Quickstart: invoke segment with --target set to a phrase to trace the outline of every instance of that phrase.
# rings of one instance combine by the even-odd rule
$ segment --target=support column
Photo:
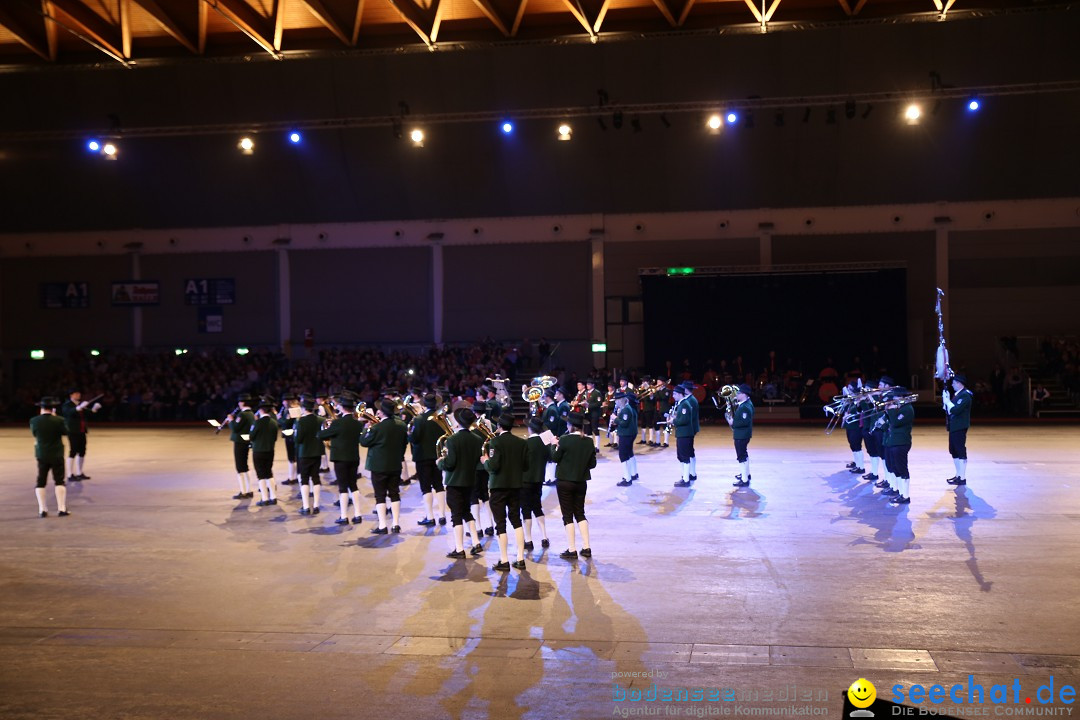
[[[760,232],[758,237],[759,241],[759,265],[763,268],[771,268],[772,264],[772,242],[771,233],[767,232]]]
[[[598,341],[606,341],[605,312],[605,283],[604,260],[604,240],[601,236],[590,240],[591,264],[591,340]],[[601,362],[597,367],[603,367],[606,363]],[[595,358],[601,360],[604,358]]]
[[[279,345],[286,357],[292,358],[291,323],[291,281],[288,249],[279,248],[277,252],[278,268],[278,309]]]
[[[444,308],[443,295],[444,275],[443,248],[441,244],[435,243],[432,247],[432,340],[435,345],[441,345],[443,341],[443,319]]]
[[[142,308],[138,306],[132,307],[132,317],[133,347],[135,351],[141,351],[143,344]],[[140,259],[138,251],[131,252],[131,280],[136,281],[141,280],[141,274]]]

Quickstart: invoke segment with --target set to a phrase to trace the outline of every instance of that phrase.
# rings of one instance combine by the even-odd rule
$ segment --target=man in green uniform
[[[67,434],[66,422],[55,414],[60,402],[54,397],[43,397],[39,404],[39,415],[30,420],[30,429],[35,439],[35,454],[38,469],[35,493],[39,508],[39,517],[47,517],[46,494],[46,485],[49,472],[52,472],[59,516],[64,517],[69,515],[66,506],[66,490],[64,470],[64,447],[62,437]]]
[[[698,401],[694,395],[696,387],[694,382],[687,380],[682,385],[685,391],[685,398],[692,410],[693,416],[693,436],[696,436],[700,431],[700,407]],[[689,482],[693,483],[697,480],[696,467],[696,454],[691,447],[689,463]],[[746,385],[746,395],[749,395],[749,387]]]
[[[596,382],[594,378],[588,377],[584,384],[587,413],[587,432],[592,435],[596,449],[600,450],[600,424],[601,410],[604,398],[601,392],[596,389]]]
[[[908,456],[912,443],[912,431],[915,414],[913,404],[888,405],[880,422],[884,421],[886,429],[884,443],[886,466],[891,475],[895,478],[895,486],[887,490],[883,494],[891,497],[890,502],[895,505],[910,504],[910,477],[908,467]],[[904,388],[895,388],[885,398],[894,399],[908,394]]]
[[[340,517],[334,524],[343,525],[349,524],[347,510],[350,497],[353,503],[354,516],[351,521],[354,525],[362,522],[357,484],[357,477],[359,466],[359,443],[364,427],[354,415],[355,401],[348,397],[340,397],[336,400],[339,416],[328,427],[320,431],[317,436],[320,440],[330,440],[330,461],[334,463],[334,473],[336,477],[339,493]]]
[[[437,423],[431,420],[437,405],[437,395],[430,393],[423,396],[424,411],[411,422],[412,431],[409,438],[413,448],[413,456],[426,512],[425,517],[416,524],[426,527],[436,526],[436,518],[441,526],[446,524],[445,498],[446,494],[441,474],[436,466],[437,455],[436,444],[443,431]]]
[[[400,507],[399,483],[407,444],[407,426],[396,414],[396,403],[388,399],[382,399],[377,412],[380,421],[369,426],[366,433],[360,438],[360,445],[368,449],[365,468],[370,471],[375,498],[379,526],[372,530],[372,534],[387,534],[387,497],[389,497],[392,522],[391,533],[401,533],[399,521]]]
[[[634,394],[632,390],[619,390],[614,393],[615,410],[612,415],[617,441],[616,445],[619,455],[623,477],[617,486],[624,487],[631,486],[634,481],[639,479],[637,471],[637,462],[634,453],[634,439],[637,433],[638,421],[638,415],[633,402]]]
[[[658,387],[653,396],[655,398],[657,407],[657,423],[663,423],[663,428],[661,441],[658,445],[664,448],[669,447],[669,437],[670,429],[665,421],[667,415],[671,409],[672,405],[672,392],[668,385],[671,380],[660,377],[655,381]]]
[[[592,442],[587,439],[582,432],[583,417],[580,413],[570,412],[567,417],[569,432],[559,438],[558,443],[551,448],[551,457],[556,463],[557,491],[567,539],[567,549],[560,553],[561,558],[569,560],[577,559],[575,531],[575,521],[582,538],[582,556],[588,558],[592,556],[589,527],[584,508],[588,481],[591,477],[590,469],[596,467],[596,452]]]
[[[956,475],[946,482],[958,486],[966,485],[966,469],[967,463],[966,438],[970,423],[973,395],[966,387],[966,376],[962,374],[955,374],[949,383],[953,389],[952,397],[947,389],[943,393],[943,405],[947,414],[947,428],[949,435],[949,450],[954,462]]]
[[[476,479],[470,499],[471,513],[480,528],[480,533],[491,537],[495,536],[495,525],[490,505],[489,474],[482,462],[478,462],[476,469]],[[487,404],[478,401],[472,406],[472,410],[478,419],[484,418],[484,414],[487,410]],[[487,436],[478,427],[472,431],[483,441]],[[485,531],[482,520],[484,514],[488,516],[489,522]],[[480,537],[475,537],[477,543]],[[488,423],[488,428],[492,427]]]
[[[277,505],[276,489],[272,469],[279,428],[273,412],[275,404],[274,399],[263,395],[260,399],[255,421],[250,429],[249,437],[252,449],[252,462],[254,466],[260,497],[256,504],[260,506]]]
[[[278,424],[283,436],[286,450],[288,469],[287,478],[282,481],[283,486],[297,484],[297,460],[295,438],[295,424],[303,412],[297,394],[289,393],[283,396],[281,408],[278,415]]]
[[[446,442],[445,456],[437,464],[440,470],[447,472],[445,483],[454,537],[455,549],[446,556],[453,559],[462,559],[466,557],[464,550],[464,522],[468,523],[471,539],[478,540],[475,520],[470,511],[470,497],[475,484],[476,467],[480,460],[482,441],[468,429],[476,422],[476,415],[468,408],[458,408],[452,415],[458,429]],[[474,555],[479,555],[483,549],[477,541],[469,551]]]
[[[748,487],[752,481],[749,466],[748,445],[752,436],[754,409],[753,404],[749,397],[751,389],[747,384],[739,384],[736,399],[738,403],[731,414],[725,414],[725,419],[733,431],[733,438],[737,456],[737,460],[740,464],[742,472],[736,475],[735,487]]]
[[[302,503],[301,515],[319,514],[321,484],[320,475],[320,468],[325,452],[325,445],[317,436],[322,427],[322,419],[316,414],[317,404],[314,397],[305,397],[302,401],[302,413],[295,423],[294,439],[297,449],[300,492]],[[311,497],[311,503],[309,507],[309,490]]]
[[[566,429],[561,417],[559,404],[556,398],[557,390],[549,387],[543,396],[544,410],[542,416],[544,428],[557,438]],[[552,461],[546,465],[544,485],[552,487],[555,483],[555,465]],[[557,394],[562,397],[561,391]]]
[[[546,520],[542,506],[542,496],[544,476],[548,460],[548,448],[539,434],[544,430],[542,420],[539,416],[532,416],[528,422],[528,437],[526,441],[526,450],[525,469],[523,475],[520,505],[523,519],[524,549],[528,551],[534,548],[532,540],[532,518],[536,520],[541,533],[541,542],[542,548],[550,547],[546,528]]]
[[[241,394],[237,400],[237,409],[225,418],[230,431],[230,439],[233,444],[234,464],[236,469],[239,488],[238,494],[233,496],[233,499],[249,499],[253,497],[250,480],[249,456],[250,442],[240,436],[248,434],[254,422],[254,415],[248,405],[252,400],[249,394]]]
[[[527,441],[513,434],[514,417],[510,412],[500,416],[497,434],[488,444],[489,454],[481,457],[489,473],[490,508],[495,520],[500,559],[493,569],[502,573],[511,569],[508,558],[508,538],[506,528],[507,517],[515,531],[515,543],[517,558],[512,567],[524,570],[524,533],[521,520],[520,498],[527,451]]]
[[[691,460],[695,458],[694,439],[694,409],[690,402],[687,389],[684,385],[679,385],[673,390],[673,395],[676,402],[673,423],[675,434],[677,454],[677,459],[681,468],[681,479],[674,483],[674,487],[690,487],[692,482],[691,477]]]

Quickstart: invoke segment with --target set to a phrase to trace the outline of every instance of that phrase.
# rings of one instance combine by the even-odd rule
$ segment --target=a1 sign
[[[194,278],[185,280],[184,287],[185,305],[230,305],[235,303],[235,278]]]

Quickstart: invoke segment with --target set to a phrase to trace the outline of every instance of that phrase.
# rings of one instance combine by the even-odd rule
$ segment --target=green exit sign
[[[694,274],[696,268],[690,267],[668,267],[667,270],[667,275],[671,276],[678,275],[689,275]]]
[[[597,352],[607,352],[607,347],[606,343],[592,343],[592,352],[596,353]]]

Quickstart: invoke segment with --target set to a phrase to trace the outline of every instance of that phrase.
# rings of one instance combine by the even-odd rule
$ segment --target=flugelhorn
[[[449,410],[449,405],[444,405],[430,417],[430,421],[435,423],[444,433],[436,440],[436,448],[437,458],[441,460],[445,458],[447,454],[446,444],[448,440],[454,432],[450,423],[446,415]]]

